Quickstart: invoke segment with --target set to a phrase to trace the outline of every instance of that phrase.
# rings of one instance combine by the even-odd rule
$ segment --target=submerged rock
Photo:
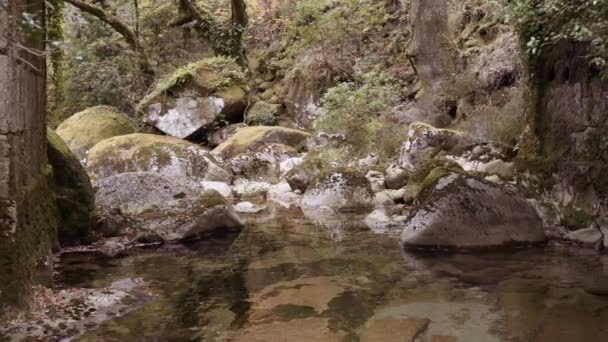
[[[145,120],[160,130],[172,136],[184,139],[191,139],[218,126],[223,122],[241,122],[247,103],[246,99],[247,95],[239,77],[240,69],[236,63],[229,59],[222,59],[214,58],[200,60],[179,69],[170,77],[159,82],[156,89],[139,104],[138,110],[144,113]]]
[[[199,181],[211,181],[230,182],[232,178],[231,172],[227,170],[211,155],[201,147],[184,140],[173,137],[149,134],[130,134],[104,140],[90,150],[87,170],[94,180],[98,180],[118,174],[129,172],[151,172],[163,174],[172,177],[181,177]]]
[[[131,122],[128,117],[113,107],[107,106],[96,106],[75,114],[61,123],[57,128],[56,132],[76,156],[80,160],[86,159],[87,151],[101,141],[116,136],[134,133],[136,128]]]
[[[85,169],[63,141],[53,130],[47,128],[47,152],[49,164],[53,167],[53,179],[52,186],[61,218],[61,222],[58,233],[59,239],[63,244],[70,244],[86,239],[93,224],[94,207],[95,197],[91,183]]]
[[[447,172],[436,179],[434,185],[424,190],[416,210],[409,218],[401,236],[401,242],[405,247],[450,248],[479,248],[543,242],[545,238],[542,222],[534,208],[526,200],[508,192],[494,184],[468,176],[452,172]]]
[[[369,183],[363,173],[354,169],[342,168],[323,170],[311,183],[308,187],[301,201],[301,206],[304,211],[310,213],[323,208],[328,208],[335,212],[367,211],[371,211],[373,207],[373,194]]]
[[[296,148],[308,138],[310,134],[304,131],[280,127],[254,126],[256,127],[248,127],[240,129],[232,136],[213,150],[213,153],[220,155],[226,158],[230,158],[246,152],[256,152],[273,143],[280,144]]]

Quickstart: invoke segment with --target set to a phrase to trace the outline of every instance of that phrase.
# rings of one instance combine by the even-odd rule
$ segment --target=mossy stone
[[[60,137],[52,129],[47,129],[47,139],[48,141],[47,152],[49,162],[53,169],[52,187],[57,199],[57,205],[60,213],[61,223],[59,227],[58,236],[62,244],[72,244],[86,239],[88,235],[93,222],[95,195],[89,177],[84,168]]]
[[[60,124],[57,129],[57,133],[75,155],[81,160],[85,158],[87,151],[100,141],[116,136],[133,133],[137,130],[128,117],[113,107],[107,106],[96,106],[75,114]]]
[[[312,135],[304,131],[282,127],[255,126],[253,127],[246,127],[239,130],[232,136],[214,149],[213,152],[227,157],[233,157],[240,154],[248,152],[255,152],[264,147],[272,143],[276,143],[294,147],[296,147]]]

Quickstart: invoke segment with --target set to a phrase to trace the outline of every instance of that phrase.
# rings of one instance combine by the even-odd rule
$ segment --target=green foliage
[[[246,123],[250,126],[274,126],[278,124],[277,120],[276,115],[278,115],[278,105],[274,105],[263,101],[260,101],[251,108],[247,114]]]
[[[390,19],[390,15],[386,12],[384,1],[366,0],[307,0],[297,2],[294,20],[287,25],[285,39],[293,43],[289,45],[296,50],[318,45],[328,46],[345,44],[347,40],[356,40],[363,34],[380,30],[385,23]]]
[[[553,45],[562,40],[569,40],[577,42],[591,42],[591,49],[589,57],[589,61],[603,72],[604,76],[608,76],[608,1],[602,0],[519,0],[509,2],[507,13],[507,21],[515,25],[519,33],[524,39],[528,54],[532,57],[538,56],[547,46]]]
[[[355,82],[342,83],[328,90],[322,99],[323,114],[314,122],[314,129],[327,132],[344,134],[347,142],[353,149],[353,153],[365,153],[378,144],[379,133],[383,127],[381,116],[400,102],[401,92],[395,81],[382,72],[373,71],[366,73],[357,73]]]

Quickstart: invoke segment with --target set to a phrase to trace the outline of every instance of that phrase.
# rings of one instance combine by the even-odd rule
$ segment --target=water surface
[[[189,245],[141,251],[123,259],[101,260],[68,255],[63,259],[58,280],[61,286],[101,288],[122,279],[142,279],[157,295],[128,313],[122,313],[78,337],[76,341],[315,341],[548,341],[608,341],[608,292],[608,258],[593,251],[554,245],[502,252],[478,254],[413,254],[402,251],[395,236],[375,234],[367,230],[319,228],[303,218],[295,211],[277,211],[257,216],[240,235],[214,239]]]

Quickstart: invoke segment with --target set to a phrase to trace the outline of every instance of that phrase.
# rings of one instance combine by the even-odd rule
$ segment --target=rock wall
[[[545,52],[539,59],[531,62],[531,70],[535,87],[533,124],[535,136],[538,140],[540,154],[548,162],[555,163],[554,168],[558,175],[559,182],[555,188],[560,204],[594,211],[598,205],[598,199],[608,196],[608,179],[605,174],[608,170],[608,80],[601,79],[597,71],[590,68],[586,57],[588,44],[564,42]]]
[[[0,0],[0,9],[0,308],[26,306],[34,265],[41,258],[47,255],[52,245],[56,223],[54,219],[56,212],[56,205],[49,187],[48,178],[51,172],[46,163],[46,103],[45,83],[46,75],[44,58],[19,46],[25,46],[30,49],[44,51],[44,32],[39,29],[18,25],[17,20],[22,17],[21,12],[28,12],[38,18],[44,18],[44,0]],[[8,43],[12,41],[18,41],[20,45]]]

